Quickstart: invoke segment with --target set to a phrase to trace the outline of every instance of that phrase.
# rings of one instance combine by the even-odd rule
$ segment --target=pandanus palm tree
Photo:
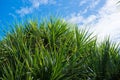
[[[61,19],[53,18],[52,18],[45,21],[41,21],[41,24],[36,21],[29,21],[23,24],[19,24],[13,25],[16,27],[11,31],[12,32],[7,34],[5,38],[0,41],[0,78],[3,80],[89,80],[112,80],[114,79],[119,80],[120,78],[120,70],[119,65],[120,67],[120,62],[119,47],[115,45],[110,43],[110,40],[107,40],[99,44],[98,45],[96,37],[92,37],[92,33],[89,33],[89,31],[83,29],[79,29],[76,25],[72,25],[71,23],[68,23]]]

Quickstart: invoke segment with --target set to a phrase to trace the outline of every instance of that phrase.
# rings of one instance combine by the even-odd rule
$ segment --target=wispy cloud
[[[93,30],[95,31],[95,34],[97,34],[100,40],[101,39],[102,39],[106,36],[110,36],[113,41],[117,41],[117,43],[120,39],[120,34],[119,36],[120,32],[120,20],[119,15],[120,17],[120,12],[116,6],[116,4],[118,0],[107,0],[107,2],[105,6],[103,6],[103,7],[99,12],[99,17],[98,15],[99,19],[98,22],[94,24]]]
[[[87,0],[84,0],[80,1],[79,7],[80,6],[82,6],[87,3]]]
[[[96,20],[97,20],[97,16],[95,15],[90,15],[88,18],[84,18],[80,13],[76,14],[77,13],[72,13],[70,17],[67,18],[68,21],[75,24],[82,25],[80,24],[85,25],[90,25],[94,23],[96,22],[92,22]]]
[[[97,4],[98,5],[100,1],[101,0],[92,0],[92,1],[89,7],[91,9],[95,8]]]
[[[72,13],[71,15],[67,17],[67,20],[70,22],[77,24],[81,24],[84,19],[82,15],[78,13],[76,14],[77,13]]]
[[[21,7],[20,9],[15,12],[21,15],[19,16],[24,16],[25,15],[33,12],[35,10],[33,9],[38,9],[40,6],[41,5],[54,4],[56,4],[56,1],[54,0],[28,0],[28,3],[30,3],[30,6]]]
[[[21,17],[27,14],[31,13],[34,8],[32,7],[22,7],[21,9],[16,11],[19,15],[20,14]]]
[[[88,12],[88,10],[94,10],[95,12],[95,9],[94,9],[100,2],[100,0],[82,0],[84,1],[80,1],[79,7],[85,7],[83,11],[80,13],[84,14]]]
[[[110,36],[111,40],[113,41],[120,42],[120,16],[119,18],[120,14],[120,8],[116,6],[116,4],[118,0],[107,0],[106,4],[102,7],[101,8],[98,12],[98,14],[94,14],[89,16],[90,17],[85,18],[81,15],[77,15],[78,14],[80,13],[76,13],[76,14],[76,16],[74,12],[74,16],[73,16],[69,19],[68,20],[72,22],[77,23],[77,24],[82,23],[82,25],[81,24],[78,26],[88,25],[88,27],[91,27],[91,31],[93,31],[95,35],[98,35],[98,39],[101,40],[102,40],[105,38],[103,37]],[[98,1],[94,3],[94,6],[98,4],[99,2],[99,0]]]
[[[17,18],[15,17],[17,16],[12,13],[7,14],[13,18]]]
[[[87,7],[92,8],[90,9],[95,8],[95,6],[99,4],[100,0],[90,0],[92,1],[87,0],[84,0],[80,1],[79,7],[80,6],[85,6],[83,5],[87,4]]]

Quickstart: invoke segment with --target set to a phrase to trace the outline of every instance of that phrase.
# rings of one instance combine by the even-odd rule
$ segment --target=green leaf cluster
[[[0,79],[3,80],[120,80],[120,58],[119,45],[117,45],[113,43],[111,43],[109,39],[107,39],[100,43],[97,43],[97,38],[91,33],[87,30],[83,29],[79,29],[76,25],[73,25],[61,19],[55,18],[51,18],[48,20],[44,20],[39,23],[38,21],[34,20],[30,20],[26,22],[23,24],[15,24],[14,27],[15,27],[11,32],[7,34],[5,38],[0,41]]]

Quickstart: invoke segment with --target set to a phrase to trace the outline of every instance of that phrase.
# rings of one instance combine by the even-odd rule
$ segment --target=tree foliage
[[[0,41],[0,76],[1,80],[114,80],[119,80],[120,78],[120,60],[119,45],[118,45],[111,43],[109,39],[105,40],[102,42],[98,44],[97,41],[96,37],[93,37],[91,32],[90,34],[88,30],[80,29],[76,26],[66,22],[64,20],[55,18],[50,18],[49,20],[41,21],[43,22],[39,23],[36,21],[32,20],[27,22],[23,24],[18,24],[14,25],[15,28],[10,32],[12,33],[8,33],[5,38]]]

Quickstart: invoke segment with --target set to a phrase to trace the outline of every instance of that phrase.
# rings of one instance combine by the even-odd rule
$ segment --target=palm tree
[[[43,20],[41,23],[37,23],[39,22],[33,20],[29,21],[24,24],[14,25],[15,27],[12,31],[12,32],[7,34],[7,35],[4,39],[0,41],[0,78],[3,80],[89,80],[113,80],[114,77],[116,80],[120,80],[120,70],[119,65],[120,67],[120,61],[119,48],[117,45],[113,44],[108,40],[102,42],[102,43],[98,44],[97,41],[96,37],[92,37],[92,32],[91,34],[88,30],[80,29],[75,25],[68,23],[61,19],[55,18],[51,18],[44,21]]]

